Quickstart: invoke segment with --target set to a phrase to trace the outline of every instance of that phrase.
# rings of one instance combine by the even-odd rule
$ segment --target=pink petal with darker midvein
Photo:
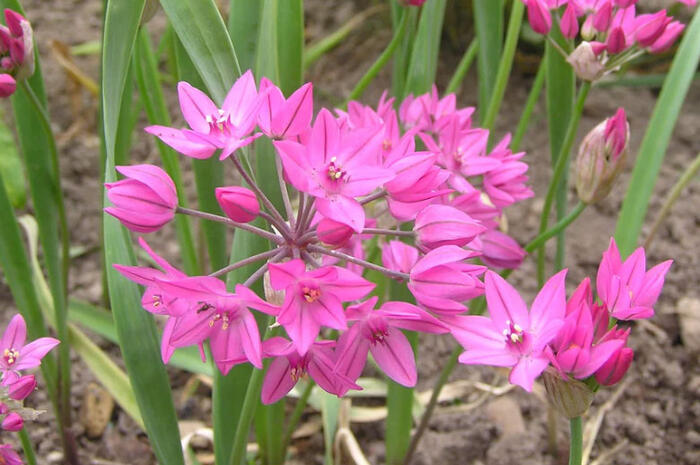
[[[411,387],[415,386],[417,379],[415,360],[412,348],[410,344],[403,333],[398,329],[389,327],[386,335],[383,341],[371,345],[370,350],[375,360],[379,366],[391,379],[404,386]]]

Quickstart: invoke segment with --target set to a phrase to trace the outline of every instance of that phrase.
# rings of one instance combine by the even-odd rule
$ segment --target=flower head
[[[0,340],[0,370],[5,371],[17,371],[34,368],[41,364],[41,359],[52,349],[59,344],[59,340],[48,337],[43,337],[26,344],[26,324],[24,318],[18,314],[13,317]]]

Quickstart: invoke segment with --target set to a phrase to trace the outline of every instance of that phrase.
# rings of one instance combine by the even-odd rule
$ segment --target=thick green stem
[[[583,438],[582,417],[577,417],[570,420],[570,446],[569,465],[582,465],[582,448]]]
[[[586,99],[591,86],[590,82],[584,82],[580,89],[573,115],[569,123],[562,148],[556,160],[554,171],[546,196],[541,218],[539,233],[541,234],[546,231],[548,224],[550,213],[557,189],[568,165],[568,162],[575,139]],[[538,281],[540,284],[544,282],[545,270],[545,260],[544,247],[540,247],[538,251],[537,260],[537,271]]]
[[[485,116],[483,120],[483,127],[490,130],[492,129],[500,109],[511,72],[516,48],[520,32],[525,6],[523,2],[519,1],[514,1],[512,7],[507,34],[497,73],[496,79],[490,99],[488,108]]]
[[[513,152],[517,152],[530,124],[532,114],[541,94],[541,92],[544,86],[546,68],[543,62],[540,66],[534,81],[519,122],[511,143],[511,149]]]
[[[27,465],[37,465],[35,452],[33,446],[25,428],[24,428],[18,432],[18,435],[22,445]]]
[[[392,56],[401,42],[405,32],[409,14],[404,9],[401,14],[401,19],[392,39],[385,49],[359,81],[348,97],[347,101],[355,100],[360,97],[366,88],[383,68]]]
[[[456,92],[460,86],[465,76],[471,67],[472,64],[477,55],[479,44],[478,39],[474,38],[461,59],[445,91],[445,94]]]

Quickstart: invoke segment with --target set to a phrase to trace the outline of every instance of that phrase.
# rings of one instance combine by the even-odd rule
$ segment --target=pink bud
[[[327,218],[322,218],[317,227],[317,236],[323,243],[335,246],[343,246],[352,236],[354,232],[353,229],[346,225]]]
[[[649,48],[649,52],[656,54],[661,53],[669,49],[674,44],[685,28],[685,25],[677,21],[674,21],[668,25],[663,33]]]
[[[599,370],[595,372],[595,380],[602,385],[609,386],[613,385],[620,381],[630,366],[634,356],[633,350],[628,347],[622,347],[617,351],[603,364]]]
[[[584,40],[589,41],[593,40],[596,35],[596,31],[593,24],[594,20],[593,16],[589,15],[585,19],[581,28],[581,35]]]
[[[173,219],[177,205],[177,194],[174,183],[168,174],[160,168],[154,165],[142,164],[143,165],[121,166],[116,167],[117,171],[124,175],[127,179],[105,184],[108,198],[115,206],[105,208],[105,212],[115,217],[125,226],[135,232],[147,233],[156,231]]]
[[[552,23],[551,14],[546,4],[541,0],[528,0],[527,5],[529,22],[533,30],[538,33],[544,35],[548,34],[551,29]]]
[[[23,400],[29,396],[35,389],[37,385],[36,379],[34,375],[25,375],[20,377],[14,382],[8,386],[8,395],[11,399],[16,400]]]
[[[627,46],[626,36],[623,29],[620,27],[615,27],[611,29],[611,30],[607,38],[607,49],[610,54],[617,54],[625,50]]]
[[[612,19],[612,5],[609,1],[598,7],[593,17],[593,26],[597,31],[601,32],[605,32],[609,29]]]
[[[419,256],[419,252],[416,248],[397,240],[393,240],[384,245],[382,249],[382,262],[385,267],[391,270],[405,273],[409,273],[417,261]]]
[[[5,17],[7,26],[12,34],[16,36],[21,36],[23,33],[22,22],[28,22],[23,16],[18,13],[14,11],[9,9],[5,9],[4,12]]]
[[[414,228],[420,246],[431,249],[447,245],[463,246],[472,241],[478,234],[483,233],[486,229],[479,221],[475,220],[465,213],[453,207],[442,205],[430,205],[421,211],[416,218]]]
[[[494,267],[509,269],[515,269],[519,267],[527,254],[527,253],[513,238],[506,234],[496,230],[491,230],[482,234],[477,238],[481,243],[482,261],[487,265]]]
[[[652,15],[645,15],[638,17],[640,24],[635,33],[635,38],[638,44],[642,47],[649,47],[653,45],[655,41],[661,37],[671,20],[666,14],[666,10],[662,10]]]
[[[581,144],[576,162],[576,186],[579,197],[583,202],[590,204],[602,200],[610,191],[615,180],[624,167],[624,162],[628,151],[629,129],[624,110],[620,108],[615,116],[602,122],[589,132]]]
[[[15,412],[11,412],[4,418],[0,426],[4,430],[14,432],[20,431],[23,427],[23,420],[21,416]]]
[[[16,88],[16,82],[14,78],[8,74],[0,74],[0,98],[4,98],[10,96],[15,92]]]
[[[4,403],[0,402],[0,415],[3,415],[8,413],[9,411],[9,407]]]
[[[256,196],[251,190],[243,187],[233,186],[228,187],[220,187],[215,189],[215,196],[221,208],[228,217],[237,222],[246,223],[256,219],[260,211],[260,206]]]
[[[569,3],[566,8],[560,22],[560,28],[562,33],[567,39],[571,39],[575,38],[578,33],[579,29],[579,24],[574,5],[571,3]]]

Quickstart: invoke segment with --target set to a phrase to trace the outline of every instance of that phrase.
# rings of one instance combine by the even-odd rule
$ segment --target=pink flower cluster
[[[0,75],[0,97],[8,97],[16,91],[16,79],[25,79],[33,74],[34,68],[34,54],[33,33],[30,23],[21,15],[9,9],[4,10],[6,26],[0,25],[0,72],[4,73]]]
[[[685,28],[683,24],[669,16],[665,9],[652,14],[637,14],[636,7],[637,0],[522,0],[527,6],[529,23],[537,33],[546,35],[550,32],[554,15],[565,38],[573,39],[580,35],[583,41],[568,58],[581,78],[587,80],[596,80],[608,72],[614,71],[625,62],[645,52],[654,53],[661,53],[667,50],[674,44]],[[689,6],[695,5],[697,0],[679,0]]]
[[[567,301],[565,286],[566,270],[558,273],[546,283],[536,297],[529,310],[515,289],[494,272],[486,272],[485,290],[490,316],[466,316],[459,322],[460,328],[452,332],[466,350],[460,357],[460,363],[512,367],[510,382],[530,391],[535,380],[550,364],[565,378],[585,379],[593,376],[600,385],[611,385],[617,383],[627,371],[633,358],[633,351],[626,344],[630,329],[618,328],[613,319],[630,320],[649,318],[654,314],[653,307],[661,291],[665,275],[672,264],[670,260],[646,270],[645,252],[641,247],[622,262],[615,241],[611,240],[608,250],[603,254],[596,280],[598,300],[594,300],[589,277],[584,280]]]
[[[221,160],[230,162],[247,185],[216,188],[216,196],[224,216],[179,207],[174,183],[162,169],[148,164],[116,168],[127,178],[106,185],[112,206],[104,209],[131,230],[145,234],[159,229],[177,214],[188,214],[259,234],[270,241],[272,249],[205,276],[188,276],[154,253],[142,238],[140,244],[161,269],[115,265],[124,276],[146,287],[142,303],[146,310],[167,317],[162,340],[162,360],[167,361],[175,349],[188,345],[209,346],[217,367],[226,374],[235,364],[247,362],[261,369],[265,357],[273,357],[262,392],[264,402],[273,402],[285,395],[305,373],[328,391],[340,395],[354,388],[369,353],[390,378],[409,387],[417,383],[414,355],[402,330],[448,334],[451,320],[467,312],[466,301],[484,294],[483,274],[488,267],[518,268],[526,252],[499,228],[504,208],[534,195],[526,185],[528,167],[522,160],[523,154],[510,151],[508,135],[488,150],[489,131],[472,126],[473,108],[458,108],[453,94],[440,98],[435,87],[427,94],[408,97],[394,110],[394,100],[383,96],[375,108],[351,101],[346,111],[321,109],[313,119],[313,86],[308,83],[287,97],[271,82],[263,78],[258,89],[251,73],[247,71],[233,86],[220,107],[202,92],[183,82],[178,85],[181,109],[189,128],[149,127],[145,130],[188,157],[209,158],[219,151]],[[277,153],[284,208],[276,208],[241,162],[244,148],[259,137],[271,138]],[[418,305],[369,297],[376,285],[362,276],[368,268],[405,283]],[[219,277],[236,268],[258,261],[265,262],[249,279],[229,291]],[[255,323],[260,314],[275,318],[281,329],[269,331]],[[249,288],[267,272],[267,301]],[[381,247],[381,265],[367,258],[369,243]],[[249,223],[256,217],[268,222],[269,230]]]
[[[0,340],[0,371],[2,375],[0,383],[0,429],[13,432],[20,431],[24,425],[24,419],[20,413],[21,401],[28,397],[34,390],[37,384],[34,374],[22,375],[21,371],[39,367],[42,358],[60,342],[56,339],[48,337],[41,338],[26,344],[26,325],[22,316],[18,314],[13,317]],[[0,445],[0,463],[11,465],[17,465],[22,463],[18,454],[8,445]]]

